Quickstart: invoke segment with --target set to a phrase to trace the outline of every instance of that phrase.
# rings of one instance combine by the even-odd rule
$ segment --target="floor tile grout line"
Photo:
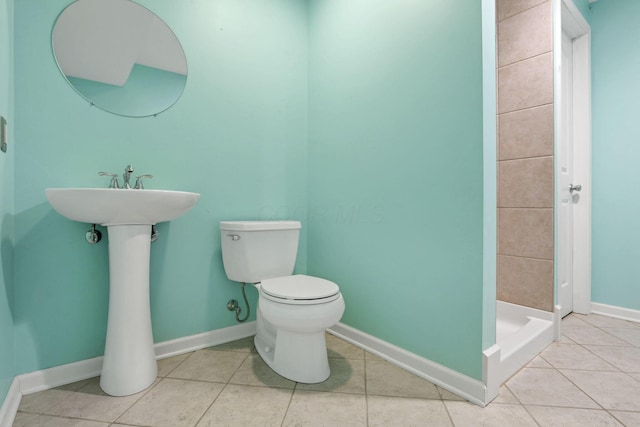
[[[367,387],[367,360],[366,353],[363,353],[364,358],[363,361],[363,379],[364,383],[363,387],[365,399],[365,420],[366,426],[369,426],[369,395]]]
[[[143,426],[145,425],[127,423],[115,421],[113,422],[108,424],[109,427],[112,427],[116,425],[116,423],[119,427],[121,425],[129,427],[149,427],[147,426]],[[80,420],[79,418],[78,420]]]
[[[196,422],[193,425],[193,427],[197,426],[202,420],[218,399],[222,394],[226,388],[228,384],[229,383],[225,384],[224,385],[216,396],[203,412]]]
[[[605,329],[602,329],[606,332],[614,336],[619,339],[624,341],[628,343],[631,347],[640,348],[640,345],[637,345],[630,341],[624,338],[618,336],[610,332]],[[610,328],[613,329],[624,329],[634,330],[636,329],[628,328]],[[627,346],[619,346],[622,347],[629,347]]]
[[[606,408],[599,403],[592,395],[582,388],[567,376],[559,369],[556,369],[558,373],[584,394],[592,401],[602,410],[606,410]],[[605,371],[589,371],[581,370],[584,372],[607,372]],[[575,370],[573,371],[577,371],[579,370]]]
[[[522,404],[520,405],[523,409],[536,424],[538,427],[542,427],[535,416],[531,413],[527,405]]]
[[[160,378],[158,381],[158,377],[154,381],[151,386],[147,387],[143,392],[138,399],[137,399],[126,409],[118,416],[117,416],[115,420],[111,421],[112,425],[114,423],[120,423],[119,420],[121,418],[129,411],[148,394],[162,382],[165,378]]]
[[[607,412],[612,411],[605,408],[587,408],[579,406],[560,406],[554,405],[532,404],[523,404],[520,406],[537,407],[541,408],[564,409],[578,410],[593,411],[600,411]],[[622,412],[630,412],[634,413],[634,411],[627,411]]]
[[[233,372],[229,377],[226,382],[226,384],[229,384],[231,380],[239,370],[242,366],[248,360],[251,353],[246,353],[244,357]]]
[[[505,382],[503,386],[505,387],[516,400],[518,404],[518,405],[523,406],[525,405],[511,389],[507,384],[507,382]],[[525,365],[525,367],[521,369],[521,371],[527,367]],[[514,375],[515,377],[515,374]],[[512,377],[513,379],[513,376]]]
[[[560,375],[566,379],[578,389],[587,396],[597,405],[603,410],[605,410],[605,408],[589,393],[585,390],[584,390],[577,384],[564,374],[560,369],[556,369]],[[584,350],[589,351],[583,344],[577,344],[584,349]],[[601,371],[590,371],[593,372],[603,372]]]
[[[582,345],[583,348],[590,353],[609,364],[611,366],[619,372],[625,373],[629,374],[627,372],[615,365],[611,362],[605,359],[601,356],[594,352],[590,349],[585,346],[588,345],[593,345],[591,344],[586,344],[586,345]],[[603,347],[616,347],[614,346],[600,346]],[[627,348],[625,345],[623,348]],[[600,372],[604,372],[606,371],[602,371]]]
[[[365,395],[361,393],[354,393],[334,391],[320,392],[323,393],[329,393],[344,394],[358,396],[364,396],[379,397],[399,399],[417,400],[432,401],[455,401],[453,400],[447,400],[440,398],[417,397],[415,396],[405,396],[389,394],[373,393],[369,393]]]
[[[629,347],[627,346],[635,347],[639,347],[634,344],[623,338],[621,338],[610,332],[605,329],[606,328],[629,329],[633,330],[636,329],[631,327],[627,328],[623,327],[607,326],[602,326],[594,324],[586,320],[583,320],[585,322],[589,325],[612,337],[616,339],[624,342],[629,345],[619,347]],[[590,345],[611,346],[615,345],[603,344],[587,344]],[[581,320],[582,320],[580,317],[576,317]],[[625,322],[629,322],[626,319]],[[618,319],[621,320],[623,319]]]
[[[284,412],[280,426],[283,427],[288,414],[292,404],[295,392],[297,388],[298,383],[296,382],[295,381],[293,389],[291,389],[291,392],[287,406]]]
[[[231,380],[238,371],[243,364],[247,361],[251,353],[252,352],[238,352],[233,352],[239,354],[244,354],[244,357],[237,367],[229,376],[227,380],[219,392],[210,404],[206,408],[198,419],[193,425],[193,427],[197,426],[202,420],[213,406],[229,385],[236,385],[229,382],[232,381]],[[228,351],[226,350],[211,350],[214,351]],[[192,381],[198,381],[196,380],[189,380]],[[201,382],[207,382],[206,380]]]
[[[92,381],[99,380],[100,376],[94,377],[80,381],[86,381],[86,384],[71,392],[67,397],[47,408],[44,412],[32,413],[38,415],[81,420],[86,420],[104,423],[115,423],[141,399],[153,388],[160,382],[155,380],[150,386],[143,390],[137,393],[141,393],[140,397],[137,399],[120,413],[115,419],[110,421],[100,420],[94,418],[78,417],[74,417],[57,414],[49,412],[56,407],[77,394],[80,394],[82,390],[89,386]],[[19,412],[30,413],[23,411],[17,411]],[[81,393],[85,394],[89,393]]]
[[[549,360],[544,357],[542,353],[540,353],[539,357],[549,364],[553,369],[560,370],[558,369],[573,370],[589,371],[598,372],[615,372],[617,371],[622,372],[621,370],[610,362],[592,352],[587,348],[583,345],[577,344],[565,344],[568,345],[575,345],[580,347],[584,350],[590,353],[613,368],[613,371],[605,371],[598,369],[571,368],[559,368],[556,366]]]
[[[76,393],[87,384],[83,385],[79,389],[70,391],[66,397],[59,401],[49,406],[45,409],[43,411],[45,412],[40,412],[37,414],[46,415],[50,415],[46,412],[51,410],[56,406],[60,404],[64,401],[68,399]],[[82,381],[87,381],[87,382],[92,379],[90,378],[91,379],[81,380]],[[55,390],[55,387],[54,389],[51,390]],[[44,390],[47,391],[49,390]]]
[[[627,345],[605,344],[583,343],[578,343],[576,340],[576,344],[583,345],[591,345],[605,347],[615,346],[622,347],[635,347],[633,344],[621,338],[617,337],[609,332],[603,329],[593,325],[589,326],[597,329],[601,332],[606,334],[611,337],[616,339],[617,340],[627,343]],[[586,327],[575,327],[575,329],[584,328],[588,328]]]
[[[196,353],[196,351],[192,351],[187,353],[183,353],[183,355],[186,354],[187,356],[175,366],[167,372],[164,376],[164,378],[169,377],[169,375],[177,369]],[[174,357],[178,357],[182,355],[175,355],[177,356],[172,356]],[[171,358],[166,358],[169,359]],[[167,359],[162,359],[165,360]]]
[[[614,410],[605,410],[612,418],[618,422],[623,426],[625,426],[627,425],[614,414],[611,412]],[[640,412],[632,411],[625,411],[615,410],[618,412],[627,412],[640,414]]]
[[[443,399],[442,403],[445,409],[447,415],[451,424],[451,426],[456,427],[456,425],[455,423],[449,407]]]
[[[575,407],[567,406],[556,406],[533,404],[523,404],[520,406],[523,406],[536,422],[540,425],[535,418],[529,411],[530,407],[546,408],[553,409],[568,409],[582,411],[590,411],[603,412],[607,414],[623,426],[626,425],[617,417],[611,411],[621,412],[625,412],[635,414],[640,414],[640,411],[618,410],[609,409],[601,408],[602,409],[594,408]]]
[[[619,327],[625,329],[631,329],[640,328],[640,322],[635,322],[628,320],[615,317],[611,317],[598,314],[592,313],[588,315],[579,314],[575,317],[593,326],[600,328],[611,327],[615,328],[617,326],[603,326],[597,325],[588,320],[587,320],[589,315],[593,316],[597,318],[603,317],[609,320],[615,319],[614,320],[623,322],[629,324],[629,327]]]

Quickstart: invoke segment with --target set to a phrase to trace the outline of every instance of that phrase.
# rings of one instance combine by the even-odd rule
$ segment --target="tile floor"
[[[159,361],[159,377],[153,387],[135,395],[117,398],[106,396],[100,389],[96,378],[25,396],[21,403],[13,426],[84,427],[149,426],[235,426],[582,426],[640,426],[640,324],[596,315],[583,316],[573,314],[564,319],[562,341],[551,345],[503,386],[499,397],[484,409],[466,402],[450,393],[383,360],[332,336],[327,337],[332,375],[326,382],[314,385],[299,384],[277,376],[265,365],[254,351],[251,340],[247,339]]]

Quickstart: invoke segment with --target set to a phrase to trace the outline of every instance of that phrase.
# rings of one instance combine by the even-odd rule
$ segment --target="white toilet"
[[[339,321],[345,309],[344,301],[337,285],[331,281],[306,275],[292,275],[296,258],[301,224],[297,221],[248,221],[220,222],[223,263],[227,277],[234,281],[254,284],[259,292],[257,315],[257,331],[254,341],[257,350],[261,357],[275,372],[291,380],[302,383],[317,383],[326,380],[330,375],[324,331]]]

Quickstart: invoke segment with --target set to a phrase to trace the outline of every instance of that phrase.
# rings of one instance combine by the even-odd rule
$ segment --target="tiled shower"
[[[525,1],[497,0],[497,31],[498,165],[498,195],[497,300],[553,312],[554,302],[554,121],[553,17],[552,1],[529,0]]]

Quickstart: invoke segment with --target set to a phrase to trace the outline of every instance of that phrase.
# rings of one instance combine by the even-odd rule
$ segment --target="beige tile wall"
[[[553,33],[551,0],[497,0],[498,102],[498,227],[497,296],[500,300],[553,312],[554,297],[553,188],[554,184],[553,153]]]

